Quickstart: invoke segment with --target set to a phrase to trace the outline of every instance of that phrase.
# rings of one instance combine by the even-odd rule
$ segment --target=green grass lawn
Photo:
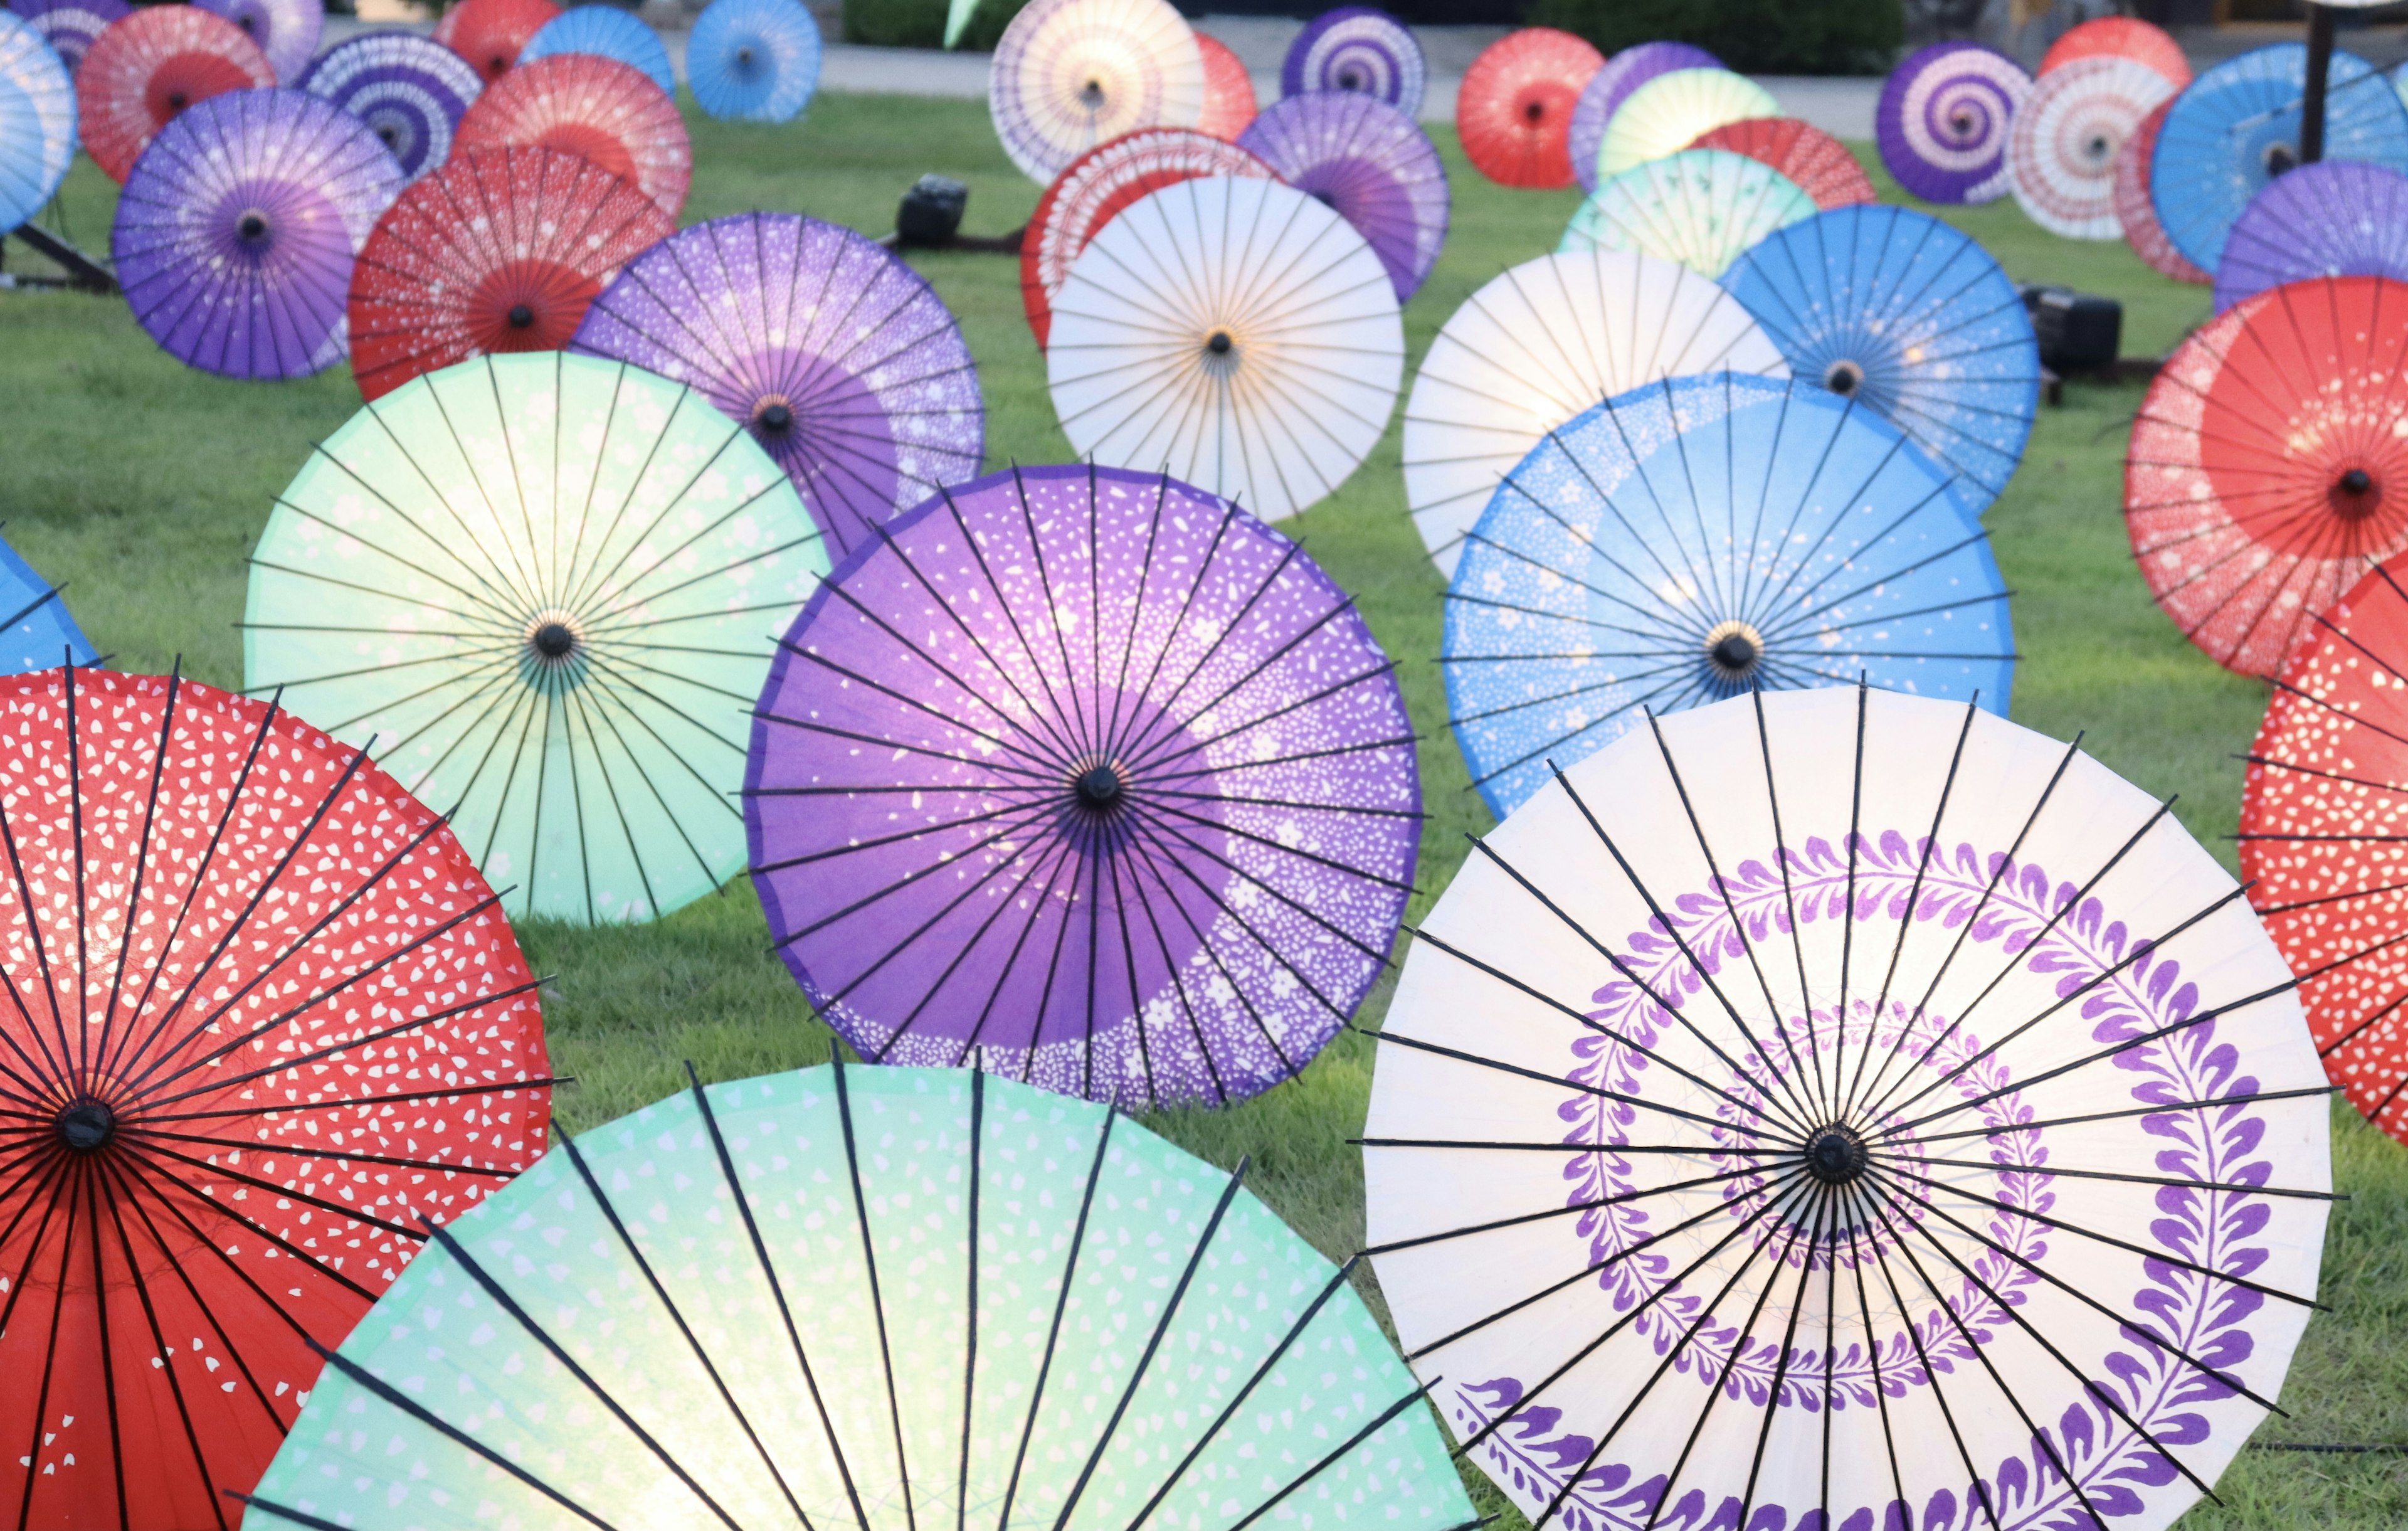
[[[180,655],[187,674],[229,688],[241,682],[237,635],[248,556],[276,493],[359,402],[347,370],[279,386],[230,382],[183,369],[150,344],[121,302],[71,294],[0,293],[0,516],[7,540],[66,591],[72,610],[117,667],[163,671]],[[2023,468],[1986,520],[2015,601],[2017,720],[2061,738],[2082,730],[2093,754],[2155,794],[2180,794],[2180,817],[2229,865],[2244,749],[2264,704],[2264,686],[2226,673],[2192,650],[2153,607],[2130,561],[2119,514],[2121,452],[2141,388],[2076,385],[2040,419]],[[579,1080],[556,1098],[563,1126],[580,1131],[671,1092],[692,1058],[707,1079],[735,1078],[823,1060],[830,1042],[773,956],[756,900],[740,883],[654,927],[592,931],[539,921],[520,926],[531,961],[553,976],[545,1009],[556,1066]],[[897,195],[923,170],[968,181],[970,231],[999,234],[1023,222],[1039,192],[1008,165],[979,103],[825,96],[797,127],[756,128],[694,121],[696,169],[687,222],[754,208],[799,210],[878,234],[891,227]],[[2336,1107],[2336,1171],[2343,1191],[2326,1252],[2324,1300],[2283,1394],[2296,1419],[2270,1421],[2262,1438],[2318,1442],[2408,1441],[2408,1152]],[[1442,586],[1407,520],[1395,427],[1341,493],[1287,525],[1357,600],[1393,657],[1421,730],[1427,825],[1415,918],[1443,888],[1486,818],[1448,734],[1438,665]],[[1362,1225],[1360,1156],[1343,1143],[1362,1121],[1372,1045],[1347,1037],[1295,1080],[1230,1111],[1158,1114],[1149,1124],[1216,1164],[1254,1155],[1253,1186],[1307,1238],[1335,1258],[1355,1249]],[[914,256],[961,320],[985,386],[990,466],[1067,459],[1019,302],[1017,262],[991,255]],[[2247,1452],[2223,1480],[2227,1508],[2201,1506],[2185,1527],[2408,1526],[2408,1467],[2400,1456]],[[2207,293],[2156,278],[2123,245],[2076,245],[2039,231],[2010,202],[1953,215],[2022,279],[2060,281],[2125,301],[2127,354],[2163,352],[2210,312]],[[1456,200],[1446,255],[1404,316],[1412,362],[1464,297],[1502,268],[1551,250],[1577,202],[1572,193],[1510,193],[1478,179],[1441,129]],[[103,248],[115,188],[80,160],[63,196],[71,229],[88,248]],[[1374,1024],[1387,1003],[1383,984],[1359,1019]],[[1521,1522],[1480,1483],[1482,1506]]]

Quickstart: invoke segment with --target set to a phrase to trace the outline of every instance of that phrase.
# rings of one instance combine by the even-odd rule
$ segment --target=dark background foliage
[[[1578,34],[1609,54],[1641,42],[1660,39],[1688,42],[1711,51],[1735,71],[1767,74],[1884,74],[1893,65],[1903,38],[1902,10],[1894,0],[1530,0],[1525,17],[1529,23],[1555,26]]]

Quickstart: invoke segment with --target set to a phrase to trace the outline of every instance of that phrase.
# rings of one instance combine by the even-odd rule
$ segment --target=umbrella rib
[[[5,800],[0,802],[0,848],[5,848],[18,893],[20,910],[25,913],[24,923],[48,995],[59,1048],[51,1085],[69,1083],[75,1050],[67,1036],[59,1001],[57,982],[49,959],[47,938],[29,914],[39,906],[30,888]],[[14,974],[2,971],[20,1013],[25,1016],[28,1030],[47,1060],[50,1050],[18,991]]]
[[[1377,967],[1388,965],[1389,952],[1369,946],[1360,938],[1330,922],[1318,911],[1259,879],[1253,878],[1235,864],[1214,852],[1172,823],[1148,823],[1148,833],[1176,840],[1178,844],[1258,887],[1290,909],[1300,914],[1371,961]],[[1342,1018],[1343,1012],[1308,983],[1322,1003]],[[1134,819],[1151,810],[1132,803],[1130,816]],[[1166,851],[1172,849],[1157,840],[1157,848]],[[1184,866],[1184,861],[1172,856],[1173,863]],[[1224,911],[1238,919],[1234,909]]]
[[[276,1106],[265,1109],[251,1104],[238,1109],[162,1113],[145,1109],[141,1120],[145,1123],[195,1121],[292,1114],[308,1111],[391,1105],[423,1100],[446,1100],[522,1090],[532,1091],[571,1081],[570,1076],[539,1076],[521,1080],[387,1095],[352,1096]]]
[[[1557,1087],[1569,1087],[1584,1095],[1634,1108],[1643,1108],[1713,1129],[1731,1130],[1764,1142],[1784,1144],[1773,1152],[1791,1152],[1783,1134],[1748,1128],[1657,1101],[1615,1092],[1595,1085],[1412,1037],[1398,1033],[1350,1028],[1369,1038]],[[1703,1140],[1695,1146],[1701,1157],[1717,1152],[1719,1146]],[[1601,1034],[1613,1036],[1599,1026]]]
[[[1125,700],[1128,708],[1127,726],[1135,725],[1140,708],[1128,687],[1140,622],[1137,615],[1147,609],[1146,598],[1154,568],[1169,482],[1167,467],[1160,473],[1155,489],[1154,514],[1144,522],[1145,538],[1136,591],[1128,599],[1122,651],[1112,693],[1110,720],[1096,741],[1097,752],[1109,760],[1118,757],[1127,741],[1122,713]],[[1088,499],[1096,534],[1091,539],[1089,584],[1091,633],[1098,648],[1097,686],[1101,690],[1100,651],[1102,637],[1100,601],[1102,576],[1099,565],[1102,542],[1096,465],[1091,456],[1088,462]]]
[[[112,1199],[110,1216],[129,1277],[157,1350],[153,1353],[166,1360],[162,1366],[192,1460],[217,1524],[223,1531],[224,1522],[217,1494],[208,1492],[214,1483],[174,1363],[175,1348],[163,1332],[147,1283],[143,1281],[122,1211]],[[112,1454],[116,1461],[120,1504],[124,1504],[122,1479],[122,1442],[118,1438],[112,1358],[107,1343],[106,1295],[98,1295],[93,1306],[101,1316],[102,1367],[110,1378],[108,1395],[112,1425]],[[259,1386],[238,1352],[228,1346],[228,1352],[247,1383],[257,1395]],[[93,1185],[93,1240],[95,1273],[99,1272],[98,1184]],[[162,1247],[167,1266],[181,1270],[171,1252]],[[270,1420],[283,1435],[282,1423],[270,1410]],[[225,1338],[222,1328],[218,1331],[222,1341]]]
[[[266,1158],[280,1151],[296,1160],[308,1159],[326,1163],[337,1169],[348,1164],[368,1164],[397,1167],[442,1170],[453,1174],[499,1180],[510,1179],[517,1171],[498,1167],[485,1168],[469,1162],[451,1162],[437,1158],[415,1158],[349,1152],[338,1147],[331,1149],[280,1144],[270,1141],[220,1138],[202,1134],[164,1131],[148,1125],[146,1118],[131,1122],[122,1129],[130,1136],[251,1152]],[[351,1104],[372,1103],[376,1096],[354,1102]]]
[[[1869,706],[1869,685],[1860,671],[1856,690],[1856,713],[1851,777],[1851,808],[1846,842],[1846,880],[1839,985],[1839,1003],[1834,1014],[1830,1098],[1843,1111],[1854,1106],[1843,1091],[1845,1026],[1848,1014],[1857,891],[1856,868],[1861,847],[1862,793],[1864,781],[1864,754]],[[1864,1043],[1870,1052],[1873,1041],[1870,1023]],[[1836,1220],[1832,1243],[1836,1252]]]
[[[1762,1421],[1736,1524],[1743,1528],[1750,1520],[1770,1439],[1788,1378],[1799,1321],[1809,1303],[1808,1293],[1815,1251],[1822,1246],[1827,1224],[1837,1234],[1837,1195],[1826,1186],[1817,1197],[1806,1249],[1800,1259],[1796,1291],[1791,1302],[1773,1377],[1767,1390]],[[1738,1364],[1753,1338],[1756,1317],[1752,1315],[1746,1329],[1733,1349],[1720,1383]],[[1704,1428],[1707,1414],[1725,1394],[1723,1386],[1712,1387],[1684,1458]],[[1651,1517],[1660,1516],[1680,1474],[1677,1467],[1667,1476],[1665,1491],[1658,1497]],[[1777,1284],[1782,1267],[1777,1263],[1758,1299],[1758,1313]]]
[[[1361,1255],[1378,1256],[1585,1211],[1590,1211],[1759,1175],[1763,1166],[1751,1163],[1741,1168],[1575,1202],[1395,1240],[1362,1250]],[[1358,1146],[1382,1146],[1383,1139],[1350,1139]],[[1612,1145],[1593,1146],[1600,1152],[1622,1152]],[[1712,1156],[1713,1150],[1701,1150],[1699,1156]]]
[[[1762,688],[1754,688],[1751,696],[1765,776],[1775,850],[1773,858],[1780,869],[1784,910],[1788,917],[1800,999],[1806,1026],[1808,1053],[1813,1063],[1813,1092],[1828,1122],[1837,1114],[1836,1080],[1826,1089],[1821,1055],[1813,1047],[1813,1015],[1790,864],[1791,858],[1781,816],[1767,723],[1762,708]],[[1771,1028],[1786,1039],[1787,1027],[1777,1009],[1768,1022]],[[1844,1010],[1835,1020],[1835,1036],[1843,1038]],[[1861,686],[1858,698],[1860,713],[1863,702]]]
[[[1399,1396],[1337,1447],[1240,1520],[1232,1523],[1228,1531],[1242,1531],[1278,1506],[1285,1497],[1355,1450],[1358,1446],[1412,1405],[1424,1399],[1441,1379],[1433,1379]],[[1476,1520],[1451,1531],[1470,1531],[1489,1524],[1484,1520]]]
[[[109,1319],[108,1282],[106,1273],[100,1223],[99,1166],[88,1161],[78,1168],[89,1210],[86,1220],[95,1292],[90,1309],[95,1324],[115,1497],[122,1525],[130,1511],[125,1488],[124,1447]],[[148,1298],[138,1271],[128,1269],[134,1285]],[[212,1511],[222,1529],[223,1521],[214,1495],[208,1496]],[[72,668],[69,672],[69,699],[72,711]],[[64,1307],[63,1280],[60,1307]]]
[[[1155,883],[1197,942],[1197,949],[1210,960],[1216,974],[1242,1008],[1278,1060],[1284,1078],[1293,1078],[1300,1069],[1263,1017],[1246,985],[1229,971],[1218,950],[1177,894],[1154,856],[1145,853],[1135,858],[1144,870],[1152,873]],[[1144,909],[1188,1017],[1200,1058],[1204,1060],[1220,1101],[1226,1105],[1228,1097],[1217,1066],[1195,1019],[1194,1006],[1186,995],[1184,980],[1179,976],[1179,965],[1174,962],[1150,902]],[[1140,886],[1134,868],[1131,875],[1132,888]],[[1139,1014],[1141,1026],[1142,1007],[1133,1004],[1133,1012]]]
[[[605,690],[597,693],[591,712],[600,719],[662,812],[675,829],[701,872],[715,889],[727,880],[713,868],[668,804],[667,798],[643,764],[620,725],[604,703],[615,701],[622,711],[708,791],[711,784],[675,751],[643,715],[621,698]],[[618,787],[609,771],[597,740],[595,759],[617,808],[621,800]],[[632,856],[640,861],[632,826],[627,824],[622,808],[623,832],[626,837]],[[646,895],[656,912],[660,909],[646,876]],[[577,693],[580,708],[583,706],[581,693]],[[714,801],[725,794],[713,793]],[[585,724],[591,735],[592,723]]]
[[[1846,1205],[1843,1222],[1848,1240],[1851,1271],[1856,1292],[1863,1343],[1873,1383],[1873,1396],[1882,1427],[1884,1448],[1896,1504],[1908,1504],[1893,1424],[1887,1405],[1888,1395],[1882,1373],[1881,1346],[1875,1337],[1873,1316],[1864,1272],[1868,1260],[1864,1247],[1858,1241],[1859,1216],[1855,1215],[1857,1203],[1853,1194],[1843,1194]],[[1828,1495],[1829,1413],[1826,1412],[1826,1491]],[[1835,1235],[1833,1257],[1836,1268],[1837,1247]],[[1912,1325],[1911,1315],[1903,1315]]]
[[[1247,622],[1257,602],[1276,583],[1293,560],[1302,554],[1301,544],[1291,541],[1285,546],[1277,561],[1235,613],[1226,620],[1177,684],[1162,696],[1158,705],[1157,720],[1170,718],[1186,690],[1211,662],[1229,637]],[[1231,500],[1227,519],[1234,520],[1237,506]],[[1190,708],[1185,715],[1192,718],[1203,709]],[[1149,751],[1156,746],[1149,737],[1144,748]],[[1134,741],[1131,753],[1143,756]],[[1200,566],[1197,582],[1199,588],[1203,576]]]
[[[786,870],[860,851],[872,851],[911,840],[933,832],[928,826],[915,826],[868,839],[853,841],[752,866],[748,869],[755,875]],[[1005,801],[1001,806],[949,821],[936,828],[949,832],[1019,815],[1026,815],[1030,823],[1010,825],[958,854],[972,853],[1018,829],[1030,827],[1054,806],[1044,801]],[[862,906],[855,904],[839,912],[848,913]]]
[[[1407,735],[1256,760],[1233,761],[1215,767],[1193,769],[1166,773],[1164,779],[1191,781],[1198,778],[1215,778],[1247,770],[1254,770],[1368,751],[1397,749],[1412,746],[1421,742],[1421,736]]]
[[[1042,1355],[996,1523],[997,1531],[1007,1531],[1038,1416],[1054,1361],[1096,1191],[1117,1114],[1108,1108],[1081,1201]],[[1036,1047],[1032,1033],[1031,1057]]]
[[[2187,1190],[2326,1201],[2347,1199],[2339,1193],[2303,1189],[2101,1170],[2070,1168],[2060,1165],[2052,1165],[2034,1173],[2106,1181],[2182,1188]],[[1939,1157],[1920,1157],[1920,1162],[1939,1166],[1993,1170],[1999,1167],[1994,1161],[1967,1161]],[[1871,1157],[1884,1162],[1898,1161],[1904,1156],[1896,1152],[1876,1150]]]
[[[1194,825],[1218,830],[1265,847],[1410,895],[1416,891],[1414,884],[1328,857],[1231,823],[1214,820],[1168,802],[1156,801],[1147,804],[1153,812],[1170,815]]]
[[[1669,677],[1641,694],[1570,730],[1541,740],[1525,751],[1473,777],[1468,784],[1475,790],[1544,758],[1552,770],[1551,752],[1618,718],[1671,694],[1674,700],[1672,710],[1681,710],[1689,697],[1703,691],[1708,683],[1698,677],[1695,662],[1682,661],[1617,680],[1612,679],[1564,694],[1476,714],[1466,714],[1453,720],[1456,725],[1547,701],[1583,694],[1608,685],[1620,685]]]
[[[572,815],[577,833],[578,857],[588,923],[596,923],[593,886],[593,858],[587,843],[587,814],[584,808],[582,774],[579,767],[575,740],[580,723],[587,736],[595,768],[600,775],[641,887],[646,908],[658,917],[660,904],[614,780],[608,769],[598,735],[588,714],[580,688],[567,693],[563,736],[567,772],[572,791]],[[669,821],[683,839],[683,829],[669,813]],[[710,871],[706,863],[704,869],[707,879]],[[624,738],[620,747],[625,751]]]
[[[27,1470],[21,1500],[19,1526],[33,1525],[32,1509],[35,1487],[44,1474],[39,1470],[51,1382],[59,1352],[59,1334],[68,1303],[54,1301],[32,1423],[32,1437],[25,1461]],[[61,1175],[59,1184],[51,1191],[51,1211],[62,1199],[66,1204],[66,1223],[60,1243],[58,1292],[65,1293],[73,1251],[79,1198],[66,1186],[68,1176]],[[29,1252],[26,1269],[32,1270],[33,1252],[39,1248],[39,1230]],[[13,1309],[16,1295],[25,1283],[20,1282],[7,1306]],[[119,1507],[122,1518],[125,1508],[121,1495]],[[50,1210],[45,1210],[44,1226],[49,1223]],[[97,1285],[99,1272],[93,1272]]]
[[[861,1180],[856,1138],[841,1050],[831,1048],[830,1056],[848,1175],[854,1203],[877,1334],[881,1364],[886,1383],[890,1428],[894,1436],[899,1485],[908,1527],[916,1531],[916,1517],[910,1487],[910,1472],[906,1452],[886,1316],[866,1198]]]
[[[1060,607],[1044,554],[1043,540],[1037,526],[1022,470],[1015,465],[1010,470],[1022,522],[1048,611],[1058,611]],[[1096,742],[1089,733],[1088,723],[1075,686],[1069,686],[1070,714],[1068,722],[1070,737],[1081,746],[1082,753]],[[1076,668],[1070,657],[1067,638],[1058,621],[1045,624],[1052,630],[1066,683],[1075,676]],[[1029,656],[1034,663],[1038,656],[1032,651]]]
[[[2286,1090],[2249,1092],[2220,1098],[2171,1102],[2070,1116],[2023,1121],[2005,1125],[1972,1128],[1918,1137],[1919,1144],[1972,1138],[1993,1138],[2045,1128],[2144,1116],[2168,1115],[2180,1111],[2238,1106],[2263,1101],[2327,1096],[2341,1091],[2342,1086],[2329,1084]],[[2407,994],[2394,1004],[2408,1002]]]
[[[1056,877],[1072,863],[1077,849],[1067,837],[1063,837],[1037,897],[1029,901],[1026,920],[1023,923],[1002,968],[1007,972],[1015,967],[1053,898]],[[978,1017],[956,1057],[955,1066],[977,1055],[981,1039],[1005,988],[998,982],[982,1003]],[[1032,1074],[1044,1020],[1044,1006],[1040,1004],[1029,1026],[1026,1074]],[[907,1028],[937,992],[934,984],[903,1023]],[[1008,906],[1008,899],[982,923],[976,938],[980,941]],[[967,945],[949,966],[940,981],[948,978],[972,948]],[[901,1029],[869,1060],[876,1063],[901,1035]],[[1072,870],[1069,895],[1075,895],[1077,873]],[[1050,968],[1044,998],[1050,1000],[1052,977]],[[1017,886],[1025,889],[1028,880],[1025,875]],[[1063,917],[1067,927],[1068,912]]]

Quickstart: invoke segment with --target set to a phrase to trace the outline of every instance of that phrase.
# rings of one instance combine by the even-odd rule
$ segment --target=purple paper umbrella
[[[132,7],[123,0],[8,0],[8,9],[30,23],[60,56],[72,74],[102,30],[131,12]]]
[[[349,353],[345,307],[355,255],[374,225],[405,183],[399,165],[369,127],[318,97],[293,89],[236,91],[197,103],[170,121],[138,160],[119,201],[111,237],[116,273],[137,319],[165,350],[195,368],[240,378],[280,379],[316,373]]]
[[[1569,152],[1583,189],[1595,192],[1598,182],[1598,152],[1612,112],[1639,87],[1664,73],[1691,68],[1722,68],[1722,63],[1715,55],[1694,46],[1681,42],[1659,41],[1640,44],[1614,54],[1589,79],[1575,106],[1570,127]]]
[[[780,952],[824,1018],[867,1060],[986,1068],[1124,1108],[1240,1100],[1297,1073],[1348,1019],[1383,966],[1413,879],[1421,814],[1412,727],[1387,660],[1344,593],[1290,541],[1226,501],[1165,477],[1074,465],[1009,471],[954,489],[886,525],[814,594],[784,641],[756,709],[745,797],[755,881]]]
[[[280,84],[296,85],[308,67],[322,36],[324,14],[322,0],[192,0],[195,4],[236,23],[265,54]]]
[[[2299,165],[2259,191],[2230,228],[2215,274],[2214,301],[2218,313],[2270,287],[2315,278],[2366,276],[2408,279],[2408,177],[2387,167],[2361,162],[2329,161]]]
[[[2005,162],[2014,115],[2032,88],[2031,79],[2015,61],[1997,50],[1968,42],[1945,42],[1925,47],[1900,63],[1887,79],[1876,108],[1876,143],[1886,168],[1907,192],[1926,201],[1943,204],[1980,204],[1999,199],[2012,188]]]
[[[1428,136],[1405,114],[1367,94],[1322,90],[1284,98],[1261,112],[1237,141],[1270,166],[1281,179],[1335,209],[1369,243],[1388,272],[1399,302],[1409,299],[1425,280],[1443,247],[1449,224],[1450,193],[1443,165]]]
[[[569,349],[625,362],[694,387],[749,430],[792,479],[812,517],[842,554],[868,540],[870,527],[980,470],[983,454],[983,412],[976,367],[953,315],[922,278],[881,246],[843,227],[794,214],[753,212],[692,226],[632,261],[589,309]]]
[[[1368,93],[1412,117],[1418,117],[1426,86],[1426,62],[1418,39],[1410,27],[1394,16],[1371,7],[1348,6],[1324,12],[1307,24],[1290,45],[1282,64],[1282,89],[1283,97],[1325,90]]]
[[[482,92],[484,77],[456,52],[426,36],[402,32],[363,34],[331,48],[315,61],[300,81],[301,88],[334,104],[368,125],[395,155],[406,176],[413,180],[446,163],[462,116]]]

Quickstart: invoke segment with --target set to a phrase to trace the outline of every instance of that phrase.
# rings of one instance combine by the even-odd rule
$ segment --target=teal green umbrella
[[[968,1071],[833,1066],[694,1089],[569,1141],[434,1238],[331,1359],[251,1500],[247,1526],[752,1528],[1119,1531],[1232,1531],[1250,1524],[1313,1531],[1460,1531],[1477,1522],[1418,1387],[1346,1280],[1227,1175],[1100,1107]]]

